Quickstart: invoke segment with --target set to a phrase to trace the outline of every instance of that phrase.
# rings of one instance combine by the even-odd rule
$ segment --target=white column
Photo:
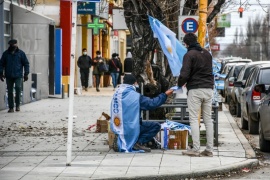
[[[73,121],[73,117],[74,97],[74,85],[75,65],[75,55],[76,43],[76,39],[77,13],[77,0],[73,0],[72,3],[72,27],[71,44],[71,48],[70,67],[70,80],[69,85],[70,83],[69,94],[69,106],[68,125],[68,131],[67,150],[67,160],[66,165],[69,166],[71,165],[72,145],[72,139]]]

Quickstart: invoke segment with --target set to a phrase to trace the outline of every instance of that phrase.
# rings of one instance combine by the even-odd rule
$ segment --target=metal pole
[[[65,86],[66,85],[62,84],[62,99],[66,98],[65,97],[65,91],[64,90]]]
[[[201,47],[204,47],[205,45],[206,26],[207,14],[207,10],[208,0],[199,0],[199,21],[198,38],[198,42],[200,43]]]
[[[254,42],[259,44],[260,52],[260,61],[262,61],[262,44],[260,42],[256,41]]]
[[[77,0],[72,0],[72,29],[71,48],[70,67],[70,81],[69,96],[70,94],[69,101],[69,107],[68,126],[68,130],[67,149],[67,160],[66,165],[69,166],[71,165],[72,144],[72,139],[73,121],[73,109],[74,103],[73,105],[74,99],[74,84],[75,66],[75,57],[76,39],[76,35],[77,11]]]

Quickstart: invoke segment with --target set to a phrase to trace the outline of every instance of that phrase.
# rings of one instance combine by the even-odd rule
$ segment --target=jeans
[[[89,74],[89,68],[85,69],[80,69],[81,81],[81,85],[85,87],[86,88],[88,88]]]
[[[159,123],[155,122],[143,121],[141,125],[140,126],[140,132],[139,137],[137,142],[143,144],[148,142],[152,140],[160,130],[161,129],[161,125]]]
[[[6,78],[6,82],[8,91],[8,104],[10,109],[13,109],[14,107],[14,97],[13,93],[14,83],[15,85],[15,93],[16,91],[15,101],[16,107],[19,107],[20,105],[20,96],[21,92],[22,78]]]
[[[114,89],[115,87],[116,89],[116,87],[118,83],[119,72],[118,74],[118,72],[116,73],[111,73],[112,81]]]
[[[100,82],[100,78],[102,76],[99,74],[95,74],[96,84],[96,89],[99,89]]]
[[[198,120],[200,111],[201,110],[206,130],[206,135],[207,141],[206,146],[206,150],[212,152],[213,150],[213,121],[211,117],[212,102],[213,90],[208,88],[202,88],[198,89],[192,89],[188,91],[188,96],[187,101],[189,113],[189,119],[191,128],[191,132],[193,144],[193,148],[196,152],[200,150],[200,133]]]

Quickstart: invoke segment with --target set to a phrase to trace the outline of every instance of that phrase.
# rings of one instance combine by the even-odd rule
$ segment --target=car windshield
[[[261,73],[261,78],[259,84],[265,84],[270,85],[270,77],[269,79],[270,75],[270,69],[262,69],[260,73]]]

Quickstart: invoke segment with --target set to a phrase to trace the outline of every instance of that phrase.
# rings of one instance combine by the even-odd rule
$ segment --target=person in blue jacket
[[[18,48],[16,39],[11,39],[8,44],[10,45],[8,49],[4,52],[0,60],[0,80],[3,81],[6,77],[6,81],[8,92],[8,102],[9,108],[8,113],[14,112],[13,89],[15,83],[15,90],[16,94],[15,101],[16,107],[16,111],[20,111],[20,96],[21,92],[22,78],[26,81],[28,80],[29,68],[29,62],[24,52]],[[23,74],[23,70],[24,68],[24,72]]]
[[[142,118],[140,116],[140,110],[151,110],[155,109],[165,103],[167,97],[173,93],[173,90],[168,90],[164,93],[159,94],[156,98],[150,98],[142,95],[135,91],[138,86],[136,79],[133,75],[129,74],[125,75],[123,83],[116,91],[113,97],[111,105],[111,128],[114,133],[118,135],[117,144],[119,152],[130,152],[142,150],[150,153],[151,149],[142,145],[152,140],[160,130],[162,128],[158,122],[142,121]]]

